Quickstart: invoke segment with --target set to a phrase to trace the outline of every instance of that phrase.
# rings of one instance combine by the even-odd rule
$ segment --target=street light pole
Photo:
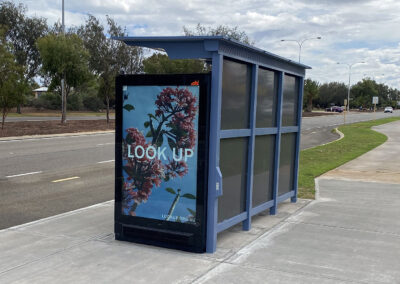
[[[66,121],[66,103],[65,84],[65,74],[63,74],[63,78],[61,80],[61,86],[62,104],[62,113],[61,122],[63,125]],[[64,11],[64,0],[62,0],[62,35],[65,36],[65,28]]]
[[[64,35],[65,32],[65,27],[64,12],[64,0],[62,0],[62,29]]]
[[[302,46],[305,41],[315,39],[321,39],[321,37],[317,37],[315,38],[307,38],[301,41],[297,40],[284,39],[280,40],[283,42],[284,41],[292,41],[296,42],[299,46],[299,54],[298,59],[299,57],[299,64],[301,60],[301,56]]]
[[[340,64],[347,65],[349,69],[349,73],[348,88],[347,105],[347,110],[349,113],[350,109],[350,91],[351,75],[351,70],[352,66],[358,64],[365,63],[363,60],[362,62],[358,62],[350,64],[346,63],[337,62],[337,64]]]

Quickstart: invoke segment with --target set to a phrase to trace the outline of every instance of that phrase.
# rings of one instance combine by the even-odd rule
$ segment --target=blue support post
[[[251,94],[250,109],[250,126],[251,134],[249,138],[248,156],[247,165],[247,173],[246,196],[246,207],[247,219],[243,223],[243,230],[247,231],[251,229],[251,218],[252,200],[253,182],[254,160],[255,138],[256,119],[257,101],[257,96],[258,74],[258,65],[253,63],[252,68]]]
[[[280,151],[281,136],[282,120],[282,109],[283,93],[284,73],[279,71],[278,84],[278,93],[277,108],[276,117],[277,131],[275,143],[274,167],[273,182],[273,205],[270,210],[270,215],[275,215],[277,212],[278,200],[279,178]]]
[[[291,202],[295,203],[296,201],[297,203],[298,185],[298,180],[299,160],[300,150],[301,128],[301,121],[302,115],[303,97],[304,79],[305,78],[301,77],[297,80],[299,80],[299,90],[298,101],[297,118],[298,130],[296,138],[296,149],[295,158],[294,179],[294,195],[295,196],[291,197]]]
[[[215,52],[212,56],[212,74],[211,89],[210,122],[209,151],[209,170],[208,187],[207,210],[206,252],[211,253],[216,252],[217,236],[218,204],[218,196],[220,196],[222,191],[222,176],[219,168],[220,144],[220,134],[221,112],[222,90],[222,80],[223,56]]]

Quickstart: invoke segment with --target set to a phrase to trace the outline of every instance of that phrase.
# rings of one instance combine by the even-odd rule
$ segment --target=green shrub
[[[73,93],[69,95],[67,99],[67,110],[74,111],[79,111],[84,109],[82,95],[78,93]]]
[[[104,104],[102,100],[96,95],[95,94],[91,94],[83,97],[83,105],[86,110],[94,111],[98,111],[102,109],[104,109]]]
[[[33,102],[33,106],[38,109],[44,109],[61,110],[61,98],[58,94],[48,92],[50,93],[47,93],[41,94],[39,98],[34,100]]]

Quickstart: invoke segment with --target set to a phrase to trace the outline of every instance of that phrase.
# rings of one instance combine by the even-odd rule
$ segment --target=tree
[[[352,100],[350,100],[350,107],[372,107],[372,99],[374,96],[378,96],[378,90],[377,85],[375,81],[368,78],[364,79],[351,87],[351,96]]]
[[[32,84],[34,76],[37,76],[41,64],[39,52],[36,46],[36,40],[46,34],[48,30],[46,19],[35,17],[27,17],[25,14],[27,9],[20,3],[17,7],[13,2],[5,1],[0,4],[0,24],[5,30],[5,35],[6,41],[11,43],[13,47],[11,51],[14,56],[16,61],[19,65],[24,66],[24,78],[27,84]],[[20,113],[19,104],[18,106],[18,112]]]
[[[398,101],[400,101],[400,91],[396,89],[392,88],[389,88],[388,92],[389,102],[390,100],[390,105],[394,108],[398,108]]]
[[[158,74],[167,74],[196,73],[200,73],[207,72],[208,69],[203,60],[171,60],[166,54],[156,53],[151,56],[147,58],[143,61],[143,68],[145,73]]]
[[[19,65],[16,62],[14,55],[9,51],[12,47],[6,43],[1,31],[0,29],[0,106],[2,114],[2,131],[4,127],[5,119],[7,115],[11,109],[19,104],[23,101],[23,94],[27,86],[24,79],[24,69]]]
[[[41,56],[43,64],[42,67],[44,74],[51,78],[51,82],[49,86],[49,91],[57,90],[61,94],[61,79],[64,78],[65,82],[65,93],[67,98],[73,88],[77,88],[83,84],[88,78],[89,74],[88,65],[89,53],[85,48],[81,39],[76,34],[70,34],[62,35],[50,34],[37,40],[37,46]],[[66,123],[66,114],[67,104],[66,100],[63,104],[61,123]]]
[[[231,27],[224,25],[220,25],[215,28],[210,27],[206,27],[198,23],[195,30],[191,30],[184,26],[183,29],[185,36],[223,36],[227,38],[231,39],[250,45],[254,45],[254,41],[252,41],[246,33],[246,32],[239,30],[239,26]]]
[[[347,99],[347,91],[348,89],[346,84],[339,82],[329,82],[331,83],[326,83],[322,84],[319,88],[319,96],[314,102],[322,107],[328,107],[332,105],[339,105],[339,106],[343,105],[344,101],[344,99]]]
[[[158,53],[156,53],[143,61],[144,71],[146,73],[161,74],[165,73],[169,74],[192,73],[204,73],[210,71],[210,67],[204,60],[196,59],[173,60],[169,59],[167,55]],[[245,32],[240,30],[237,26],[232,28],[224,25],[220,25],[215,28],[203,26],[199,23],[193,31],[184,26],[183,29],[185,36],[224,36],[227,38],[235,40],[250,45],[254,44]]]
[[[84,26],[81,26],[78,30],[78,34],[82,39],[86,48],[89,52],[89,66],[91,71],[99,80],[99,95],[106,103],[107,123],[109,123],[109,113],[110,105],[115,97],[115,78],[120,72],[127,73],[136,73],[141,71],[143,53],[141,48],[128,46],[121,42],[106,37],[104,33],[104,28],[100,23],[98,19],[91,15],[89,15]],[[108,29],[107,33],[110,37],[119,36],[123,36],[126,34],[121,27],[117,25],[114,20],[107,16]]]
[[[308,112],[312,112],[313,104],[313,99],[315,99],[318,97],[319,93],[319,84],[318,82],[311,79],[307,79],[305,80],[304,91],[304,102],[306,102],[307,108],[306,106],[306,111]]]

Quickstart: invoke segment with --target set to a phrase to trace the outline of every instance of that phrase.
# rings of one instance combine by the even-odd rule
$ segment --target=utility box
[[[211,66],[211,72],[206,74],[144,75],[120,75],[116,81],[116,155],[115,212],[115,233],[116,239],[157,245],[198,252],[215,252],[217,243],[217,234],[241,222],[244,230],[250,230],[252,216],[266,210],[276,215],[278,203],[290,198],[292,202],[296,202],[301,124],[303,86],[305,71],[309,67],[244,44],[219,36],[206,37],[130,37],[116,38],[130,45],[161,49],[165,50],[171,59],[202,59]]]

